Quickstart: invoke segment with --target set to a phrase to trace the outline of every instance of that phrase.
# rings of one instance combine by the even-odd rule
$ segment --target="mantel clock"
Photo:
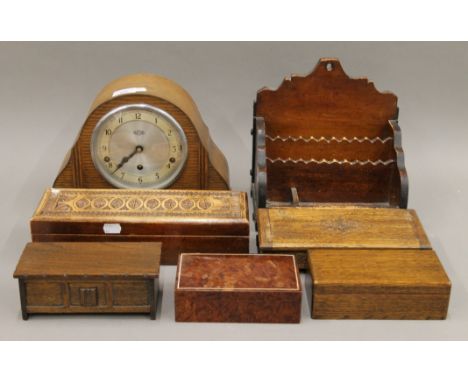
[[[224,156],[212,140],[196,106],[189,94],[177,84],[165,78],[149,74],[136,74],[123,77],[108,84],[97,96],[92,105],[88,116],[74,145],[68,154],[53,187],[68,188],[104,188],[205,189],[218,190],[229,189],[228,165]]]

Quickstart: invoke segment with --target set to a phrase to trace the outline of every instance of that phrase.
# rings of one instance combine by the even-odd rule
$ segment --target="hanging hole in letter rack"
[[[333,64],[330,62],[329,61],[326,65],[327,72],[328,70],[329,72],[333,70]]]

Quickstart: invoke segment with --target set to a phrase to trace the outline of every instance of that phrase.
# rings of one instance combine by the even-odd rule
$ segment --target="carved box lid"
[[[375,208],[353,207],[340,207],[292,208],[294,207],[258,209],[258,231],[259,246],[261,250],[282,252],[318,248],[397,248],[430,249],[431,245],[414,210],[386,208]]]
[[[186,234],[199,235],[249,235],[249,228],[247,196],[244,192],[192,190],[151,190],[137,189],[131,190],[109,189],[52,189],[46,191],[31,220],[31,230],[33,234],[52,234],[56,233],[83,234],[182,235]]]

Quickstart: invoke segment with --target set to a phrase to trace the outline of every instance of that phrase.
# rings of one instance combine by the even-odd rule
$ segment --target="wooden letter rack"
[[[322,204],[347,204],[377,207],[395,207],[406,208],[408,197],[408,182],[405,168],[398,117],[397,97],[391,93],[381,93],[365,78],[351,79],[344,72],[339,61],[335,59],[321,59],[312,73],[305,77],[293,76],[284,80],[277,90],[263,88],[258,92],[254,110],[252,188],[255,209],[285,206],[316,206]]]

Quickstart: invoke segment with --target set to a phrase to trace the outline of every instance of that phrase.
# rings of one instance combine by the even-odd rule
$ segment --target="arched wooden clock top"
[[[96,127],[105,116],[111,114],[114,110],[130,105],[146,105],[150,108],[158,109],[166,113],[181,127],[187,142],[187,158],[184,167],[174,182],[163,188],[186,189],[229,189],[229,174],[227,162],[223,154],[211,139],[208,128],[204,122],[193,100],[185,90],[174,82],[166,78],[151,74],[134,74],[117,79],[105,86],[96,97],[92,104],[87,118],[54,183],[54,187],[112,188],[113,186],[97,168],[92,158],[91,144]]]

